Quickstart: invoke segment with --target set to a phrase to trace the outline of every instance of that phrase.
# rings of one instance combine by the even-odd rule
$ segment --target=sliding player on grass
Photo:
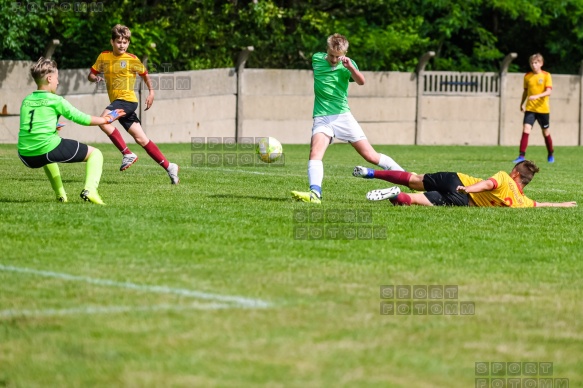
[[[65,163],[86,162],[86,176],[84,188],[80,195],[82,199],[100,205],[104,204],[97,191],[102,172],[103,158],[100,150],[74,140],[62,139],[58,134],[58,129],[63,126],[57,122],[60,115],[81,125],[101,125],[112,122],[125,115],[124,111],[119,109],[108,112],[104,117],[92,116],[78,110],[62,97],[55,94],[59,83],[57,65],[55,61],[41,57],[30,69],[31,74],[37,86],[37,90],[29,95],[23,100],[20,111],[20,128],[18,142],[18,153],[22,162],[29,168],[43,167],[59,202],[68,202],[57,163]]]
[[[397,186],[385,189],[373,190],[367,193],[367,198],[374,201],[387,199],[395,205],[408,206],[412,205],[431,206],[464,206],[524,208],[533,207],[572,207],[577,205],[575,201],[557,203],[545,202],[537,202],[529,198],[524,194],[523,189],[540,169],[531,161],[526,160],[516,164],[509,174],[504,171],[500,171],[488,179],[484,180],[461,173],[449,172],[442,172],[427,174],[415,174],[407,172],[374,170],[359,166],[354,167],[353,176],[369,179],[377,178],[408,187],[415,190],[427,192],[410,194],[402,193]]]

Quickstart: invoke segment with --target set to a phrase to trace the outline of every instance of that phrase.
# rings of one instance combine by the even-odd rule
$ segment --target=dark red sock
[[[165,169],[167,169],[169,164],[169,162],[161,152],[154,142],[153,141],[149,141],[147,145],[143,147],[150,157],[153,159],[160,165]]]
[[[110,139],[115,146],[119,149],[122,154],[130,154],[131,152],[127,146],[127,145],[123,139],[120,132],[116,129],[114,129],[114,130],[109,136]]]
[[[522,135],[520,145],[520,150],[519,148],[520,155],[524,156],[526,152],[527,146],[528,146],[529,134],[523,132]]]
[[[544,136],[544,138],[547,150],[549,155],[552,155],[554,151],[553,146],[552,140],[550,134],[548,136]]]
[[[409,185],[409,181],[412,174],[408,172],[404,171],[379,170],[378,170],[374,170],[374,178],[385,180],[397,184],[407,186]]]
[[[390,199],[391,203],[396,206],[410,206],[412,201],[411,197],[407,194],[401,192],[398,196],[392,199]]]

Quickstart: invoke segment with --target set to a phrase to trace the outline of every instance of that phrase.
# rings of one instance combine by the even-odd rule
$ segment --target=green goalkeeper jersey
[[[56,127],[59,117],[62,116],[78,124],[88,126],[91,122],[91,116],[80,111],[74,107],[66,100],[62,97],[44,90],[36,90],[25,98],[22,103],[20,113],[20,128],[18,142],[18,151],[21,156],[35,156],[44,154],[50,152],[60,144],[61,138],[58,134]]]
[[[342,114],[350,111],[348,104],[348,88],[349,82],[353,81],[350,71],[340,62],[335,66],[331,66],[326,59],[327,54],[323,52],[313,54],[312,65],[314,73],[314,87],[315,99],[313,113],[313,117]],[[358,68],[355,62],[351,60],[356,69]]]

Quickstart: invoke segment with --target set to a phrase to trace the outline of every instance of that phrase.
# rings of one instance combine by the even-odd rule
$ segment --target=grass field
[[[286,159],[283,167],[192,167],[190,145],[160,145],[163,152],[180,166],[181,185],[171,187],[166,173],[135,145],[140,161],[124,173],[118,171],[121,158],[110,143],[101,145],[106,160],[99,192],[108,206],[102,207],[82,202],[77,196],[83,187],[84,164],[60,165],[70,203],[57,203],[43,171],[27,169],[17,158],[14,145],[0,145],[0,236],[0,387],[475,387],[476,362],[552,362],[552,377],[569,379],[569,387],[583,387],[583,207],[530,209],[394,207],[387,202],[366,202],[364,195],[370,189],[390,186],[387,182],[352,178],[352,167],[364,163],[348,145],[332,145],[325,157],[324,201],[321,206],[291,202],[289,191],[307,189],[306,165],[308,147],[285,145]],[[377,146],[407,169],[415,172],[458,171],[485,178],[500,170],[510,171],[517,147],[443,147]],[[457,285],[459,301],[472,301],[476,307],[473,315],[381,315],[381,285]],[[555,164],[547,165],[544,147],[529,147],[528,156],[538,162],[542,170],[524,192],[538,201],[581,201],[583,153],[579,147],[557,147]],[[297,229],[312,231],[322,226],[341,226],[343,232],[373,226],[382,232],[375,238],[302,238]],[[372,223],[357,217],[341,224],[309,222],[320,210],[325,215],[367,215]]]

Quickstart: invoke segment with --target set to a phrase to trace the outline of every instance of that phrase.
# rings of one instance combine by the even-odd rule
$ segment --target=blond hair
[[[541,63],[544,63],[544,59],[542,55],[539,53],[538,53],[531,55],[529,58],[529,63],[531,63],[536,59],[540,60]]]
[[[54,73],[58,70],[56,61],[44,57],[40,57],[37,62],[30,67],[30,73],[36,84],[40,84],[45,78],[49,74]]]
[[[328,48],[337,51],[343,52],[347,52],[349,45],[349,43],[345,36],[344,36],[340,34],[336,33],[332,35],[330,35],[327,39],[327,44]]]
[[[127,39],[129,43],[131,40],[131,33],[130,29],[126,26],[119,24],[117,24],[112,28],[111,33],[111,38],[114,42],[117,38],[120,38]]]

